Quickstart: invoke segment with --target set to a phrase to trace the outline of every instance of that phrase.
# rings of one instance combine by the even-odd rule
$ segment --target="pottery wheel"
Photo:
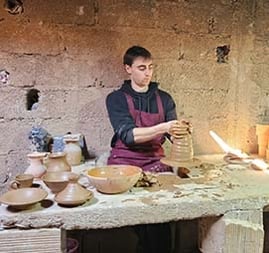
[[[194,158],[188,161],[182,161],[172,160],[172,159],[168,157],[164,157],[163,159],[162,157],[160,161],[165,164],[173,167],[182,167],[187,168],[201,165],[202,164],[201,160],[200,160],[196,158]]]

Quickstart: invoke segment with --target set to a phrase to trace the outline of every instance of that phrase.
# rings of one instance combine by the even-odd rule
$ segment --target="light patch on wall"
[[[84,6],[79,6],[76,12],[77,15],[81,16],[85,14],[84,10]]]

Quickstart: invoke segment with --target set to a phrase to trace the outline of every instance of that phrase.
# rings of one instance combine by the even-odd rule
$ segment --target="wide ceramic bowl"
[[[22,189],[11,190],[3,194],[0,198],[0,202],[13,207],[17,209],[27,209],[32,207],[33,205],[46,198],[48,194],[45,190],[38,188],[20,188]]]
[[[87,175],[91,183],[99,192],[111,194],[119,193],[124,192],[128,190],[134,186],[140,177],[142,172],[141,168],[135,166],[127,165],[108,165],[110,166],[105,166],[93,168],[86,171],[86,175]]]
[[[71,172],[65,171],[58,171],[56,172],[48,172],[40,178],[43,180],[43,181],[47,186],[53,193],[57,193],[63,190],[67,185],[69,180],[69,176],[71,175]]]

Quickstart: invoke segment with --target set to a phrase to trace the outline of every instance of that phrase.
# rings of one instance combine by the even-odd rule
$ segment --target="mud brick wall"
[[[232,146],[248,152],[256,152],[255,125],[266,112],[269,102],[269,0],[211,0],[207,1],[187,0],[162,0],[138,1],[90,0],[63,1],[45,0],[24,0],[22,13],[13,16],[3,6],[5,1],[0,1],[0,70],[4,69],[10,73],[8,84],[0,84],[0,181],[4,180],[6,173],[14,174],[24,171],[27,165],[26,155],[29,151],[29,142],[27,135],[33,125],[40,124],[53,135],[60,135],[69,132],[85,134],[90,153],[98,155],[108,150],[112,133],[104,104],[106,95],[121,84],[122,80],[127,77],[122,66],[122,55],[129,46],[137,44],[144,46],[152,52],[156,65],[154,79],[160,83],[161,87],[172,94],[177,104],[179,118],[183,116],[190,119],[194,126],[194,148],[196,154],[212,153],[221,151],[208,134],[208,130],[214,130]],[[26,110],[26,94],[31,89],[38,89],[40,97],[36,110]],[[230,46],[229,57],[217,58],[216,49]]]

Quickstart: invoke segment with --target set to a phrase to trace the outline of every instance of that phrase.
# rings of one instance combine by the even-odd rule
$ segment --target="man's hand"
[[[189,121],[185,119],[180,119],[182,120],[177,120],[169,121],[168,124],[168,133],[172,136],[176,138],[177,138],[181,135],[186,133],[186,131],[191,134],[192,130],[192,125]]]

